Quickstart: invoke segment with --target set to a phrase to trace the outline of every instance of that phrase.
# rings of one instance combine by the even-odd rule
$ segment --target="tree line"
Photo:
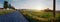
[[[7,9],[7,8],[12,9],[16,9],[12,6],[10,6],[12,5],[7,2],[9,1],[4,1],[4,8]]]

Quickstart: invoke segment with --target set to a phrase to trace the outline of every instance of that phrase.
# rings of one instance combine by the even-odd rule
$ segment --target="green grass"
[[[53,20],[54,19],[53,12],[37,12],[24,10],[21,10],[21,13],[28,19],[32,22],[48,22]],[[60,13],[56,13],[56,19],[55,17],[56,20],[60,17]]]
[[[0,10],[0,15],[7,14],[8,14],[15,11],[16,10]]]

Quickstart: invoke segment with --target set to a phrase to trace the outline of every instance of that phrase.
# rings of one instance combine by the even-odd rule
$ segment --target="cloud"
[[[40,3],[41,4],[43,5],[43,4],[52,8],[52,0],[12,0],[12,3],[10,3],[14,6],[16,7],[14,8],[21,8],[19,9],[24,8],[35,8],[33,7],[37,5],[37,7]]]
[[[11,0],[14,1],[19,1],[17,0]]]

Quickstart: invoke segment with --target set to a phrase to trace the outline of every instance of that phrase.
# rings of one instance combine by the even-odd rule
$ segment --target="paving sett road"
[[[15,11],[17,12],[14,12],[10,14],[1,15],[0,18],[0,22],[29,22],[19,11]]]

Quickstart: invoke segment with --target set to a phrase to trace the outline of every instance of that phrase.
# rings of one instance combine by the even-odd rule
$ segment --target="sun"
[[[48,6],[42,5],[38,5],[34,7],[36,8],[34,9],[39,10],[43,10],[47,8],[48,8]]]
[[[35,9],[38,10],[42,10],[44,8],[40,6],[36,6]]]

